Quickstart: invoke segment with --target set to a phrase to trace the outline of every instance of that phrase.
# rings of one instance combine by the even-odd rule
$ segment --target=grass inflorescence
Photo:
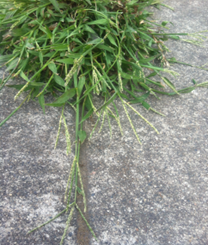
[[[164,43],[170,38],[180,40],[180,36],[190,36],[186,33],[168,33],[164,31],[168,22],[157,24],[151,20],[151,14],[146,8],[152,6],[158,7],[163,4],[158,0],[27,0],[6,1],[0,0],[2,8],[0,15],[0,66],[7,66],[6,71],[9,75],[0,80],[0,91],[5,85],[17,89],[16,99],[24,92],[28,93],[22,103],[0,125],[4,124],[22,105],[27,100],[36,98],[45,113],[45,106],[60,107],[60,118],[55,146],[57,146],[62,123],[65,129],[67,148],[67,154],[71,152],[71,141],[64,113],[65,105],[70,105],[76,112],[75,132],[76,130],[75,157],[72,164],[65,194],[66,208],[54,218],[67,213],[68,217],[61,243],[63,242],[75,209],[80,213],[95,238],[94,233],[77,203],[77,195],[83,195],[84,213],[86,209],[86,199],[79,164],[80,148],[87,136],[83,128],[83,122],[93,115],[97,115],[97,121],[89,137],[90,139],[100,120],[101,124],[99,131],[101,131],[106,119],[112,136],[111,118],[115,119],[122,135],[123,131],[118,111],[114,102],[116,98],[120,100],[136,138],[140,141],[127,109],[132,110],[158,133],[157,129],[131,105],[138,103],[146,109],[162,115],[162,113],[158,112],[146,101],[149,96],[154,96],[158,99],[158,94],[177,95],[190,92],[199,86],[207,86],[207,82],[200,84],[194,83],[193,87],[177,90],[164,74],[178,75],[173,71],[169,69],[170,63],[181,63],[173,58],[167,60],[166,55],[168,50]],[[93,102],[93,95],[97,95],[103,98],[103,104],[98,109]],[[10,79],[22,77],[22,84],[7,84]],[[54,98],[54,102],[45,104],[45,97],[49,92]],[[193,37],[199,37],[198,41],[185,40],[197,44],[204,38],[196,32]],[[32,230],[33,231],[54,220],[55,218]],[[155,65],[155,60],[159,60],[160,64]],[[168,87],[170,91],[164,89]]]

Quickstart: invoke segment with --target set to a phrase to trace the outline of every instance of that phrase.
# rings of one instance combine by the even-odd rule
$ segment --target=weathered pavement
[[[208,197],[208,167],[207,163],[208,149],[208,88],[201,88],[191,93],[173,97],[161,96],[160,102],[153,97],[150,101],[153,108],[164,113],[167,117],[163,118],[151,112],[146,113],[139,105],[134,107],[160,130],[159,136],[147,125],[132,112],[131,117],[143,144],[139,145],[134,136],[123,111],[120,106],[120,113],[125,137],[121,137],[117,126],[113,123],[113,139],[109,141],[109,131],[107,121],[101,134],[96,132],[91,142],[86,142],[84,157],[85,171],[88,171],[88,213],[91,224],[99,240],[91,239],[90,244],[127,245],[168,245],[199,245],[208,244],[208,211],[207,207]],[[66,219],[64,216],[37,231],[33,234],[26,236],[27,231],[39,224],[46,221],[64,208],[63,201],[64,190],[73,156],[67,157],[65,153],[64,132],[57,150],[53,150],[60,113],[57,109],[47,108],[45,116],[33,101],[22,107],[0,130],[0,158],[1,168],[0,172],[1,198],[0,208],[1,212],[0,239],[2,245],[19,244],[32,244],[36,245],[47,244],[58,244],[62,235]],[[208,4],[206,0],[178,0],[172,1],[168,0],[163,3],[170,5],[175,8],[175,12],[165,8],[160,11],[154,9],[154,18],[171,21],[175,26],[170,26],[170,32],[178,33],[185,32],[191,33],[208,29]],[[201,48],[185,43],[173,41],[169,41],[168,46],[172,52],[170,56],[175,56],[178,60],[196,65],[202,65],[208,62],[208,42]],[[208,81],[208,72],[185,66],[174,65],[173,70],[181,75],[173,81],[177,88],[181,88],[192,85],[191,79],[201,82]],[[13,102],[13,97],[16,91],[6,88],[0,96],[0,120],[4,119],[21,101]],[[74,219],[67,234],[66,244],[79,244],[83,243],[80,225]],[[72,139],[74,134],[74,115],[70,107],[66,115]],[[88,134],[92,128],[90,120],[85,126]]]

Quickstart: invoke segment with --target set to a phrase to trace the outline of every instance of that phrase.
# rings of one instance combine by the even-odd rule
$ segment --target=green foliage
[[[147,98],[152,95],[158,98],[157,94],[175,95],[192,91],[198,86],[206,86],[207,84],[198,85],[178,91],[168,78],[164,77],[164,73],[176,75],[173,71],[169,70],[169,63],[180,63],[173,58],[167,61],[165,54],[168,50],[163,42],[171,38],[179,40],[179,35],[189,35],[187,34],[168,34],[163,31],[169,23],[165,21],[160,25],[150,21],[151,14],[146,9],[149,5],[159,6],[161,1],[149,0],[62,0],[11,0],[7,2],[0,0],[0,4],[5,7],[0,11],[0,66],[7,66],[7,70],[10,74],[0,82],[0,91],[11,77],[15,78],[20,76],[23,80],[23,84],[17,85],[8,85],[18,90],[15,100],[24,91],[29,93],[26,99],[37,98],[44,112],[47,106],[62,107],[55,148],[58,142],[61,125],[62,121],[65,128],[67,147],[67,154],[71,149],[70,138],[64,113],[65,104],[69,104],[76,110],[76,137],[75,158],[72,164],[66,192],[67,207],[61,214],[71,209],[61,242],[62,244],[75,207],[79,212],[94,236],[95,236],[92,230],[76,202],[77,193],[83,195],[83,201],[86,207],[86,201],[79,168],[79,155],[81,144],[86,138],[86,133],[82,128],[82,124],[94,113],[99,117],[90,136],[91,137],[98,123],[102,119],[100,131],[107,117],[111,135],[111,126],[110,117],[115,118],[122,135],[122,128],[117,109],[113,101],[117,98],[121,100],[125,113],[139,142],[140,141],[129,115],[127,108],[131,109],[158,133],[157,129],[129,104],[139,103],[146,109],[160,114],[147,103]],[[93,94],[103,97],[103,105],[99,108],[95,108],[93,101]],[[50,92],[55,98],[54,102],[45,104],[45,95]],[[3,125],[21,106],[22,104],[0,124]],[[75,186],[75,193],[73,201],[71,202],[73,186]],[[165,91],[165,86],[173,91]],[[114,107],[114,111],[109,107],[111,103]],[[155,60],[160,61],[156,66]],[[81,189],[77,186],[79,181]],[[159,33],[158,25],[161,29]]]

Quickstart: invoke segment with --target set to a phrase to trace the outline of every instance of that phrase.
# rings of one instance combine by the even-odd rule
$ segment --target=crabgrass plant
[[[158,94],[173,95],[190,92],[200,86],[206,86],[207,82],[198,85],[194,80],[193,86],[179,90],[174,86],[164,74],[178,75],[173,71],[169,69],[170,63],[180,63],[173,58],[168,60],[166,56],[168,49],[164,43],[168,38],[179,40],[184,36],[190,36],[186,33],[165,33],[167,21],[159,24],[151,20],[151,14],[146,8],[152,5],[158,7],[163,4],[158,0],[15,0],[0,1],[1,7],[0,18],[0,66],[7,66],[5,75],[0,81],[0,89],[6,86],[19,90],[13,100],[15,100],[25,91],[26,97],[22,102],[0,125],[1,126],[27,101],[37,98],[44,113],[46,106],[60,107],[60,118],[55,146],[57,147],[61,125],[64,125],[68,155],[71,151],[71,143],[64,112],[66,105],[70,105],[76,112],[75,130],[76,134],[74,162],[73,160],[65,193],[66,208],[52,219],[29,232],[31,232],[47,224],[64,213],[68,215],[65,229],[60,244],[63,242],[75,209],[80,213],[95,238],[95,234],[84,216],[86,209],[86,199],[79,164],[80,147],[86,138],[86,133],[83,129],[83,122],[93,114],[97,116],[97,121],[89,137],[90,139],[100,120],[102,126],[107,118],[111,130],[111,118],[115,118],[122,135],[122,126],[120,122],[118,111],[114,102],[116,98],[120,100],[136,138],[140,141],[128,111],[132,110],[158,133],[157,129],[131,105],[138,103],[146,109],[162,115],[153,108],[145,101],[150,95],[158,98]],[[97,109],[93,102],[93,94],[103,97],[103,104]],[[187,41],[197,44],[204,38],[199,32],[191,35],[198,38]],[[77,203],[77,195],[83,195],[84,211],[82,212]],[[22,77],[22,84],[7,84],[8,81],[17,77]],[[44,99],[49,92],[54,98],[54,102],[46,104]],[[156,66],[155,60],[160,61]]]

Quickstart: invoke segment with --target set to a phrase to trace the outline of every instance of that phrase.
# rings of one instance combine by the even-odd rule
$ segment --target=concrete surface
[[[134,136],[119,102],[117,102],[125,135],[121,137],[115,123],[113,121],[113,140],[109,141],[109,132],[107,121],[101,134],[96,133],[91,141],[86,143],[85,156],[88,172],[88,214],[90,218],[90,222],[99,240],[91,239],[90,245],[160,245],[203,245],[208,244],[208,211],[207,207],[208,197],[208,167],[207,163],[208,149],[208,110],[207,106],[208,98],[207,88],[201,88],[191,93],[173,97],[160,96],[161,100],[156,100],[153,96],[150,100],[152,107],[164,113],[167,117],[163,118],[151,112],[146,113],[138,104],[135,108],[157,127],[160,132],[159,136],[132,112],[131,117],[143,144],[139,145]],[[62,217],[29,236],[25,235],[29,230],[61,211],[64,207],[63,202],[63,196],[70,164],[74,155],[67,157],[65,153],[64,132],[62,132],[61,141],[57,150],[53,150],[53,144],[55,140],[60,111],[56,108],[47,108],[45,116],[37,107],[35,102],[29,102],[0,129],[1,195],[0,207],[1,211],[0,239],[2,245],[19,244],[32,244],[36,245],[47,244],[58,244],[64,228],[66,217]],[[165,8],[160,11],[154,9],[154,18],[171,21],[175,26],[170,26],[170,32],[194,32],[207,29],[208,25],[208,4],[206,0],[177,0],[173,1],[167,0],[163,2],[174,7],[175,12]],[[189,62],[195,65],[202,65],[208,62],[208,46],[206,41],[204,49],[186,43],[169,41],[168,45],[174,57],[184,62]],[[199,70],[185,66],[174,65],[173,69],[182,75],[173,81],[178,89],[192,84],[191,79],[201,82],[208,81],[208,72]],[[0,120],[4,119],[21,101],[13,102],[14,90],[6,88],[0,95]],[[69,229],[65,244],[79,244],[78,224],[75,217]],[[74,115],[70,107],[66,115],[73,142],[74,128]],[[85,126],[86,132],[90,132],[93,122],[88,121]]]
[[[60,143],[58,145],[57,150],[53,150],[56,136],[59,119],[61,112],[55,108],[47,108],[45,116],[38,106],[36,102],[30,102],[22,106],[23,107],[0,128],[0,176],[0,193],[1,197],[0,208],[1,217],[0,228],[0,244],[5,245],[14,245],[12,244],[24,245],[59,244],[67,217],[61,216],[58,220],[27,236],[28,231],[45,222],[57,214],[64,209],[63,197],[68,176],[70,164],[73,159],[73,154],[67,157],[65,148],[64,130],[62,126]],[[21,103],[22,97],[15,102],[13,99],[17,91],[9,88],[5,88],[0,95],[0,118],[3,119]],[[69,129],[73,142],[74,128],[74,115],[70,107],[66,113]],[[68,238],[65,244],[75,244],[75,218],[68,232]]]
[[[202,245],[208,244],[208,205],[208,122],[208,92],[207,88],[197,90],[189,94],[174,97],[160,96],[161,100],[157,101],[153,96],[150,100],[153,108],[166,114],[166,119],[150,112],[146,113],[139,105],[135,106],[139,112],[146,116],[149,121],[153,123],[160,132],[159,136],[135,114],[131,113],[133,121],[142,141],[142,147],[138,144],[130,128],[125,115],[120,107],[121,120],[124,127],[125,136],[121,139],[119,131],[115,128],[113,140],[109,143],[109,132],[107,122],[104,131],[101,135],[96,134],[94,139],[89,147],[87,159],[89,159],[89,215],[91,219],[91,223],[100,240],[98,242],[91,240],[92,245],[105,244],[112,245],[155,245],[159,244],[186,245]],[[170,26],[170,32],[178,33],[185,32],[191,33],[207,29],[208,25],[208,2],[203,0],[192,1],[186,0],[164,1],[164,3],[174,7],[176,12],[163,8],[161,12],[154,9],[154,18],[171,21],[175,26]],[[202,65],[208,62],[208,42],[205,43],[205,48],[201,48],[184,43],[170,41],[168,45],[174,57],[181,61],[195,65]],[[191,79],[201,82],[208,81],[208,72],[202,71],[185,66],[174,65],[173,70],[181,74],[174,82],[177,88],[181,88],[192,85]]]

